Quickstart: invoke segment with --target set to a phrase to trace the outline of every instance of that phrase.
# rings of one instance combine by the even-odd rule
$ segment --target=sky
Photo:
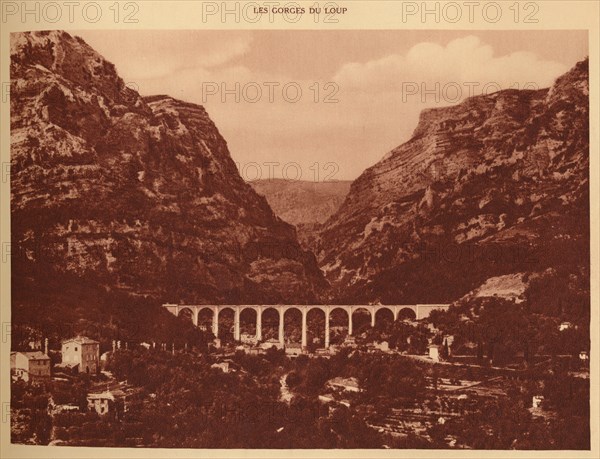
[[[410,139],[423,108],[456,104],[469,96],[510,88],[532,89],[546,87],[588,54],[587,31],[412,31],[400,30],[378,31],[216,31],[180,30],[174,31],[86,30],[70,32],[80,36],[115,66],[124,81],[143,95],[164,94],[203,105],[225,139],[242,175],[246,180],[276,178],[311,180],[353,180],[392,149]]]

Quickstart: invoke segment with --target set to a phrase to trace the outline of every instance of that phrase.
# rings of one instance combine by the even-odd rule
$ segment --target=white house
[[[429,345],[428,350],[429,348],[429,358],[437,362],[441,361],[440,360],[440,346],[438,345]]]
[[[11,373],[15,378],[19,378],[27,382],[37,383],[49,379],[51,375],[51,360],[47,355],[40,351],[30,351],[26,352],[12,352],[10,356],[11,368]]]
[[[99,348],[99,342],[86,337],[80,336],[62,341],[62,347],[61,351],[62,357],[62,363],[73,367],[78,365],[78,370],[85,373],[96,374],[99,370],[100,357]]]
[[[225,362],[216,363],[212,364],[211,367],[212,368],[220,369],[223,373],[229,373],[230,371],[229,366],[229,362],[227,362],[223,361]]]
[[[540,408],[542,405],[544,401],[544,396],[540,395],[536,395],[532,397],[532,408]]]

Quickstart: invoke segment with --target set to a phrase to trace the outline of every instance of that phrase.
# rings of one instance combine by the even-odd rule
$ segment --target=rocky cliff
[[[274,303],[314,301],[324,282],[313,255],[300,249],[293,227],[276,217],[264,198],[242,180],[230,156],[227,145],[203,107],[165,96],[143,97],[125,85],[113,66],[79,38],[60,31],[12,34],[11,41],[11,205],[13,252],[12,262],[13,284],[29,278],[33,285],[44,283],[51,273],[79,278],[112,290],[147,296],[157,301]],[[53,284],[58,292],[70,286]],[[19,290],[14,290],[12,298],[18,302]]]
[[[533,91],[508,90],[468,99],[456,106],[424,110],[411,139],[390,152],[378,163],[364,172],[353,184],[343,205],[325,224],[319,238],[317,254],[320,265],[337,290],[334,296],[341,301],[428,302],[453,301],[494,276],[520,272],[530,272],[565,266],[574,275],[589,276],[589,215],[588,64],[587,59],[559,78],[551,88]]]

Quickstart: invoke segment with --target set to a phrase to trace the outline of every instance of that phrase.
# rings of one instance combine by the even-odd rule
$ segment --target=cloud
[[[479,83],[479,92],[486,84],[495,83],[492,89],[518,87],[533,83],[539,87],[550,86],[555,78],[568,69],[563,64],[539,59],[534,53],[518,52],[495,57],[493,48],[471,35],[450,41],[445,46],[429,42],[418,43],[403,54],[393,54],[371,61],[343,64],[330,79],[339,86],[338,104],[313,103],[312,81],[297,79],[277,73],[275,68],[255,68],[235,63],[234,59],[250,45],[249,41],[229,39],[230,53],[213,49],[194,65],[180,66],[175,70],[158,77],[154,76],[139,81],[142,94],[167,93],[179,98],[205,105],[211,116],[227,139],[234,158],[241,163],[276,161],[299,163],[308,178],[317,163],[335,162],[340,168],[339,176],[348,177],[356,176],[388,151],[409,138],[417,123],[419,114],[425,106],[446,105],[459,101],[427,99],[424,104],[418,94],[407,100],[403,96],[403,83],[412,82],[434,89],[436,83]],[[223,86],[231,91],[237,84],[242,86],[256,83],[265,90],[259,103],[237,102],[232,94],[221,100]],[[305,91],[299,103],[289,103],[282,99],[281,87],[292,80]],[[220,86],[217,94],[203,99],[203,83],[212,82]],[[267,99],[265,82],[279,82],[273,103]],[[470,95],[465,85],[461,100]]]
[[[126,30],[114,30],[109,35],[104,31],[74,31],[74,35],[80,35],[93,47],[115,64],[120,74],[130,81],[160,79],[187,70],[195,70],[200,71],[230,64],[250,50],[254,36],[249,32],[213,31],[191,30],[184,33],[173,34],[172,31],[138,31],[134,34]]]
[[[443,44],[420,42],[402,52],[370,60],[372,50],[360,57],[349,58],[336,69],[334,65],[325,72],[315,63],[315,73],[321,76],[317,79],[308,79],[306,70],[296,68],[302,60],[290,57],[294,65],[282,66],[279,53],[272,60],[256,58],[256,53],[267,53],[273,39],[268,35],[260,37],[247,32],[189,31],[174,34],[168,31],[139,31],[129,34],[84,31],[83,38],[112,61],[126,81],[135,83],[143,95],[164,94],[204,105],[226,140],[233,158],[240,164],[280,162],[279,172],[286,163],[300,163],[304,179],[311,179],[317,171],[322,179],[328,171],[327,166],[331,161],[340,167],[334,178],[354,178],[392,149],[410,138],[423,108],[439,105],[457,104],[460,100],[422,101],[420,92],[406,101],[402,83],[414,82],[432,89],[438,83],[479,83],[478,90],[491,81],[504,88],[533,83],[539,87],[546,87],[568,69],[564,64],[542,59],[534,53],[519,51],[496,56],[493,47],[472,34]],[[256,85],[263,88],[262,98],[255,103],[235,98],[236,83],[242,87]],[[302,99],[295,104],[283,99],[282,87],[291,81],[303,89]],[[323,103],[326,92],[323,84],[331,81],[337,84],[339,91],[334,97],[340,102],[331,104]],[[205,97],[206,82],[219,85],[218,93]],[[275,90],[275,101],[269,101],[267,83],[279,83]],[[349,41],[340,47],[345,56],[354,55],[347,50],[352,46]],[[318,102],[313,101],[315,83],[319,84]],[[223,101],[221,84],[230,92]],[[470,95],[465,87],[461,99]]]
[[[507,89],[511,87],[518,88],[547,87],[551,85],[556,77],[568,70],[564,64],[558,62],[539,59],[533,52],[515,52],[502,56],[494,56],[493,47],[483,43],[477,36],[471,35],[451,41],[445,46],[435,43],[425,42],[414,45],[405,55],[394,54],[363,63],[349,63],[342,66],[333,79],[349,90],[371,93],[385,93],[401,91],[409,83],[416,83],[419,88],[434,89],[437,82],[442,86],[452,82],[463,88],[464,97],[480,93],[483,87]]]

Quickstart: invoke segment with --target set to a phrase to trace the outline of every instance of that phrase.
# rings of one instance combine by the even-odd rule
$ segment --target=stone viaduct
[[[198,326],[201,311],[208,310],[212,312],[212,333],[217,337],[219,332],[219,314],[228,309],[232,310],[234,315],[234,339],[239,342],[241,335],[240,318],[243,310],[250,309],[256,311],[256,341],[262,341],[262,317],[264,312],[270,309],[277,311],[279,319],[278,341],[282,346],[284,342],[284,319],[286,312],[294,309],[299,310],[302,316],[302,348],[307,347],[307,317],[310,310],[317,309],[323,311],[325,315],[325,348],[329,348],[330,336],[330,318],[333,311],[339,309],[345,311],[348,318],[348,335],[351,336],[353,332],[353,323],[352,319],[355,312],[362,309],[369,313],[372,327],[376,324],[377,312],[381,310],[390,310],[395,321],[400,316],[418,320],[428,317],[432,310],[448,310],[449,304],[386,305],[190,305],[164,304],[163,307],[176,316],[184,314],[191,317],[194,325]]]

